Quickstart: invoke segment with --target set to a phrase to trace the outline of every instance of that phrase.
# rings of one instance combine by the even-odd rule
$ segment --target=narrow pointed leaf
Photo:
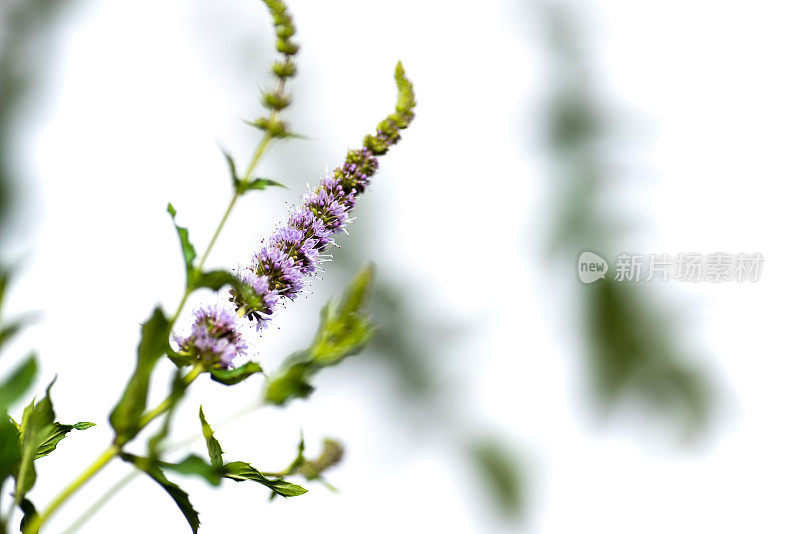
[[[216,469],[222,468],[223,463],[222,456],[223,452],[221,446],[218,441],[214,436],[214,433],[211,427],[206,420],[201,405],[199,412],[199,416],[203,435],[205,439],[212,466]]]
[[[110,422],[119,437],[129,439],[138,433],[139,420],[145,409],[151,374],[159,357],[169,349],[169,323],[161,308],[156,308],[150,318],[142,327],[142,335],[138,350],[137,364],[133,374],[120,400],[110,415]]]
[[[288,187],[282,183],[272,179],[264,178],[257,178],[247,182],[239,182],[238,189],[240,193],[245,193],[254,190],[264,190],[270,187],[278,187],[288,189]]]
[[[210,373],[212,380],[227,385],[234,385],[244,380],[254,374],[262,372],[262,368],[256,363],[251,361],[233,369],[214,369],[210,370]]]
[[[300,496],[308,491],[299,485],[293,484],[282,479],[270,479],[266,477],[257,469],[248,463],[239,461],[227,463],[223,467],[223,477],[238,481],[252,481],[265,486],[271,489],[276,493],[285,497]]]
[[[9,341],[20,331],[21,331],[25,323],[25,320],[17,320],[0,327],[0,349]]]
[[[214,466],[206,460],[196,455],[192,454],[177,463],[158,462],[159,467],[165,470],[188,476],[198,476],[204,479],[210,484],[216,486],[221,483],[221,469]]]
[[[170,202],[167,207],[167,210],[171,217],[179,238],[184,259],[187,276],[187,286],[194,270],[194,261],[197,256],[195,249],[189,239],[188,230],[184,227],[179,226],[175,221],[176,215],[176,210]]]
[[[198,514],[190,502],[188,494],[177,485],[166,478],[165,474],[159,466],[154,462],[149,459],[128,454],[122,454],[121,458],[130,463],[145,473],[156,482],[169,494],[181,511],[192,529],[193,533],[197,533],[200,523]]]
[[[226,285],[230,285],[233,287],[237,287],[241,285],[241,281],[234,274],[227,271],[217,270],[215,271],[210,271],[199,274],[194,278],[193,285],[193,289],[204,288],[208,288],[217,291]]]
[[[36,359],[34,355],[30,355],[20,364],[4,379],[0,381],[0,412],[5,412],[7,408],[17,401],[27,391],[34,381],[38,368]]]
[[[233,158],[230,153],[220,147],[220,149],[223,153],[227,164],[234,189],[237,191],[240,185],[240,180],[238,176],[236,167],[235,162]]]

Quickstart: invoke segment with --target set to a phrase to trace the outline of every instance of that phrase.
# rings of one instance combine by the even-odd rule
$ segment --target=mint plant
[[[284,470],[269,472],[244,461],[224,457],[223,449],[200,406],[198,430],[206,441],[207,457],[190,454],[178,462],[165,462],[166,443],[176,408],[193,382],[204,376],[230,387],[264,371],[257,362],[247,360],[248,349],[241,331],[245,328],[265,329],[281,307],[296,299],[320,271],[319,266],[351,218],[352,213],[378,169],[378,158],[400,140],[400,131],[411,123],[415,104],[413,88],[399,62],[394,72],[398,91],[395,111],[379,123],[376,132],[365,137],[361,147],[348,151],[344,163],[323,177],[288,217],[286,223],[262,242],[266,245],[254,252],[251,263],[239,272],[205,269],[206,260],[240,197],[282,185],[277,181],[257,176],[258,167],[272,143],[297,137],[281,115],[292,102],[286,85],[298,70],[294,59],[298,52],[293,19],[282,0],[264,0],[274,24],[279,60],[272,65],[276,86],[261,97],[267,113],[249,123],[261,132],[261,138],[242,173],[231,155],[226,154],[232,185],[232,196],[206,249],[199,255],[190,239],[187,228],[175,224],[185,268],[185,290],[173,314],[158,305],[143,324],[134,370],[108,420],[115,435],[109,446],[41,509],[28,498],[38,476],[36,460],[55,451],[59,442],[74,430],[83,431],[95,425],[89,422],[58,423],[51,398],[52,381],[39,401],[31,401],[16,422],[10,410],[29,390],[37,373],[36,357],[31,355],[0,380],[0,506],[6,505],[0,520],[0,534],[16,529],[11,517],[21,514],[19,529],[25,534],[37,533],[63,505],[112,460],[120,459],[151,478],[176,503],[193,532],[197,532],[201,521],[187,494],[171,478],[176,474],[200,477],[215,487],[225,479],[265,486],[272,497],[296,497],[308,491],[296,482],[323,479],[324,471],[341,460],[343,449],[339,441],[326,440],[319,458],[307,459],[302,438],[295,459]],[[317,333],[307,348],[289,356],[266,380],[260,404],[279,406],[311,394],[314,374],[362,350],[374,331],[366,310],[374,269],[367,265],[354,278],[339,300],[324,306]],[[187,335],[174,334],[190,295],[201,288],[225,293],[230,306],[203,306],[197,309]],[[169,390],[162,402],[148,409],[147,402],[154,368],[165,357],[176,366]],[[160,425],[147,440],[146,454],[133,454],[127,446],[150,430],[158,420]],[[6,322],[0,314],[0,348],[21,327],[19,321]],[[5,270],[0,278],[0,305],[10,277]],[[170,202],[166,208],[174,222],[178,212]],[[2,502],[10,487],[10,503]]]

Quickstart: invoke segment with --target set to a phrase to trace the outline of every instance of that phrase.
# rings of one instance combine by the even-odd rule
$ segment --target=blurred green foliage
[[[593,385],[593,397],[602,412],[607,413],[629,401],[651,413],[656,414],[686,437],[694,436],[708,425],[713,397],[709,378],[682,348],[681,343],[686,336],[674,324],[666,305],[659,303],[645,285],[614,281],[612,271],[608,277],[579,288],[580,300],[578,307],[583,310],[583,344]],[[619,177],[609,172],[608,162],[618,122],[598,95],[577,20],[578,13],[564,3],[548,2],[543,7],[544,25],[548,33],[552,91],[549,107],[548,139],[559,210],[552,233],[551,252],[570,267],[563,272],[573,273],[575,262],[583,250],[597,251],[607,259],[616,257],[623,238],[621,231],[629,222],[617,213],[605,212],[603,202],[617,191]]]

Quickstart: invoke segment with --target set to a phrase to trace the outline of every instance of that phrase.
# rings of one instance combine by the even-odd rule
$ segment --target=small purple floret
[[[231,368],[237,356],[245,354],[246,344],[236,325],[236,316],[226,309],[219,307],[204,307],[195,311],[195,319],[189,336],[176,338],[180,353],[194,357],[197,361],[213,367]]]

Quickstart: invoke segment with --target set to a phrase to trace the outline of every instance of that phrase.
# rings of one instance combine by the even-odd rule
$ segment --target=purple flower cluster
[[[379,123],[376,134],[364,136],[362,148],[349,151],[343,165],[321,179],[320,183],[304,197],[302,203],[290,215],[285,225],[277,229],[266,244],[254,254],[252,262],[238,274],[241,283],[231,290],[231,299],[239,316],[255,321],[259,330],[267,326],[279,303],[296,298],[302,291],[307,278],[317,273],[325,252],[334,242],[335,235],[343,231],[360,195],[365,191],[378,168],[378,158],[401,139],[399,131],[408,127],[414,116],[413,109],[416,104],[412,85],[405,75],[402,65],[398,63],[395,72],[398,94],[396,110]],[[203,361],[217,362],[222,366],[230,366],[233,358],[244,351],[244,344],[235,324],[236,317],[232,313],[207,308],[197,313],[197,319],[189,336],[178,340],[182,353],[195,355]],[[270,101],[274,111],[278,98],[273,94]]]
[[[189,336],[176,338],[179,354],[186,356],[190,356],[196,361],[210,367],[230,368],[237,356],[245,353],[246,345],[243,338],[236,325],[236,316],[229,311],[219,307],[204,307],[195,311],[195,319]]]
[[[252,263],[240,273],[240,278],[245,285],[244,290],[232,290],[232,299],[240,315],[244,315],[256,322],[259,329],[266,327],[278,303],[284,299],[294,300],[301,291],[306,277],[314,275],[318,270],[322,254],[334,243],[334,236],[342,231],[349,220],[348,215],[355,207],[357,198],[366,188],[378,167],[377,159],[369,149],[350,150],[345,164],[324,177],[316,188],[304,196],[302,204],[290,215],[287,223],[276,231],[265,246],[254,255]],[[253,299],[253,293],[259,298]]]

